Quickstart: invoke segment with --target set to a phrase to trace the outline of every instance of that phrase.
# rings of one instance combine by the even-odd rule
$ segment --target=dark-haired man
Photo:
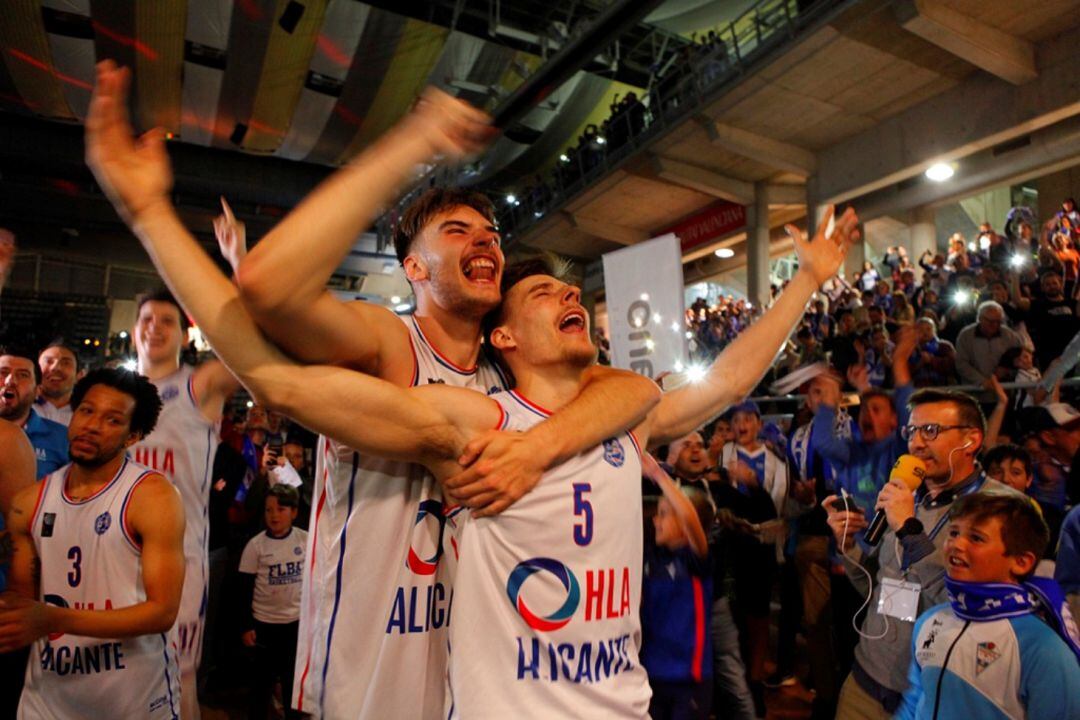
[[[79,372],[79,362],[77,354],[70,348],[58,342],[54,342],[41,351],[38,358],[38,363],[41,370],[42,380],[38,389],[38,396],[35,402],[35,411],[45,418],[67,426],[71,417],[70,397]]]
[[[210,360],[195,367],[180,364],[180,353],[186,343],[188,320],[176,300],[166,290],[158,290],[138,298],[136,323],[132,333],[138,358],[138,368],[157,388],[163,404],[160,418],[153,432],[146,435],[132,449],[133,459],[162,473],[176,486],[183,501],[186,524],[184,548],[187,561],[183,598],[177,622],[184,720],[196,720],[199,716],[196,687],[196,673],[201,655],[208,591],[208,510],[213,458],[219,441],[218,428],[224,402],[240,386],[220,361]]]
[[[868,526],[866,513],[839,511],[832,495],[825,501],[829,524],[844,555],[847,576],[861,593],[870,597],[852,670],[839,696],[837,719],[892,717],[908,684],[907,669],[910,661],[913,621],[918,614],[946,599],[942,550],[947,534],[942,532],[950,506],[958,498],[976,492],[1016,492],[984,475],[975,460],[985,436],[985,419],[976,401],[967,395],[950,391],[920,390],[910,398],[910,420],[901,430],[909,451],[926,465],[924,484],[913,494],[900,480],[890,480],[879,493],[875,509],[885,511],[888,527],[879,544],[866,553],[855,544],[855,536]],[[872,593],[866,575],[857,563],[864,565],[873,578]]]
[[[178,492],[162,475],[129,459],[126,451],[154,427],[161,405],[155,388],[145,378],[123,370],[100,369],[89,374],[73,390],[74,413],[69,429],[71,463],[17,494],[9,517],[14,550],[10,576],[10,590],[0,602],[0,653],[34,643],[19,711],[20,718],[73,718],[106,715],[119,718],[175,718],[179,710],[178,670],[173,626],[180,600],[184,569],[184,515]]]
[[[42,477],[65,464],[68,460],[67,432],[62,424],[40,417],[33,407],[41,377],[41,371],[30,354],[12,350],[0,350],[0,419],[7,420],[22,428],[34,449],[37,465],[37,478]]]
[[[442,713],[442,665],[446,646],[429,641],[432,625],[446,626],[447,586],[410,584],[400,588],[386,610],[361,613],[357,595],[374,598],[372,607],[387,608],[371,588],[385,592],[386,578],[403,566],[415,574],[434,575],[441,557],[450,559],[455,549],[439,541],[456,513],[435,499],[430,480],[407,470],[408,488],[389,475],[358,481],[359,451],[342,446],[350,473],[321,488],[312,536],[319,536],[311,553],[342,565],[362,526],[353,524],[354,506],[381,510],[396,525],[378,539],[385,547],[408,546],[404,561],[396,552],[367,554],[385,560],[386,572],[372,564],[366,574],[341,574],[316,602],[329,619],[327,632],[302,630],[311,664],[298,660],[300,709],[336,715],[383,717],[388,713],[424,717]],[[87,124],[88,159],[101,184],[143,242],[159,268],[215,343],[227,348],[241,376],[261,366],[273,374],[283,357],[254,332],[232,285],[225,280],[178,221],[167,200],[171,174],[157,135],[145,139],[147,150],[136,152],[123,108],[124,74],[106,63],[99,66],[98,85]],[[343,378],[399,396],[400,385],[424,381],[421,367],[445,367],[449,373],[474,374],[459,362],[477,358],[480,347],[480,315],[459,314],[441,307],[430,315],[442,317],[438,332],[464,357],[457,359],[435,351],[419,322],[392,331],[397,362],[382,364],[383,345],[368,348],[369,370],[400,373],[404,362],[410,377],[389,385],[327,367],[303,368],[278,387],[275,403],[314,429],[327,429],[371,455],[418,458],[433,450],[415,447],[428,432],[408,432],[400,445],[378,430],[393,410],[371,425],[354,417],[342,428],[334,418],[357,407],[333,385]],[[713,366],[705,382],[684,388],[656,411],[657,439],[680,437],[750,390],[802,313],[812,292],[836,270],[855,231],[856,215],[849,209],[836,223],[836,235],[826,240],[824,223],[811,243],[794,230],[801,269],[769,313],[740,336]],[[447,98],[431,100],[368,155],[329,181],[305,203],[305,221],[288,225],[297,246],[306,248],[296,262],[324,261],[336,251],[312,244],[311,232],[334,243],[355,224],[354,209],[381,197],[387,182],[406,176],[387,169],[385,162],[399,162],[443,148],[460,155],[485,124]],[[462,309],[478,298],[496,306],[501,255],[491,222],[461,200],[433,215],[411,241],[404,265],[417,293],[419,311],[444,281],[447,295],[467,293]],[[573,420],[571,432],[559,432],[556,418],[531,428],[524,443],[519,436],[483,438],[513,458],[526,453],[524,478],[511,498],[498,497],[485,479],[464,499],[484,507],[494,500],[501,510],[537,482],[539,472],[612,436],[611,427],[632,425],[655,398],[652,387],[636,378],[615,373],[628,391],[596,393],[581,423]],[[553,377],[540,391],[566,410],[557,417],[572,417],[568,401],[585,393],[588,379],[613,372],[569,370],[559,348],[569,342],[576,362],[595,357],[576,291],[553,279],[529,282],[528,300],[549,309],[546,314],[520,318],[536,332],[493,337],[494,347],[528,349]],[[498,406],[481,395],[436,387],[437,395],[453,394],[457,424],[498,422],[487,415]],[[294,407],[289,389],[302,376],[317,384],[318,395]],[[409,636],[423,640],[414,662],[392,648],[393,642]],[[333,626],[342,627],[345,606],[356,608],[349,627],[350,641],[334,640]],[[335,527],[320,525],[319,514],[336,505]],[[611,448],[611,467],[622,467],[631,456]],[[246,381],[269,391],[260,370]],[[368,338],[381,338],[382,326],[371,326]],[[453,444],[455,464],[466,446]],[[405,425],[412,429],[418,417],[407,413]],[[449,464],[440,464],[439,476],[447,479]],[[459,619],[463,603],[454,603],[454,617]],[[351,233],[344,240],[342,254],[351,246]],[[474,405],[485,407],[474,416],[468,408]],[[348,603],[339,602],[346,582]],[[342,664],[350,655],[360,661]]]

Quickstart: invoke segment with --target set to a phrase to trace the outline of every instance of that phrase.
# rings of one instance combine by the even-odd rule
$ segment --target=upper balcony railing
[[[529,227],[619,166],[622,162],[689,117],[754,68],[757,63],[810,29],[817,21],[848,0],[818,0],[808,4],[792,0],[760,0],[734,20],[707,31],[697,45],[686,48],[659,68],[643,98],[621,104],[620,110],[597,128],[587,130],[576,147],[565,150],[541,182],[508,193],[506,188],[477,187],[497,199],[498,217],[505,243],[521,236]],[[378,226],[380,242],[388,242],[391,228],[399,212],[430,186],[462,184],[460,168],[438,168],[427,176],[422,184],[403,196],[393,210],[383,216]]]

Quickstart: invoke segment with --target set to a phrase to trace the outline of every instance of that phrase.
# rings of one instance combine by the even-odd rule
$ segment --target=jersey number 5
[[[590,544],[593,533],[593,508],[586,496],[591,490],[591,485],[587,483],[574,483],[573,487],[574,495],[574,515],[580,517],[581,521],[574,524],[574,539],[576,544],[583,546]]]

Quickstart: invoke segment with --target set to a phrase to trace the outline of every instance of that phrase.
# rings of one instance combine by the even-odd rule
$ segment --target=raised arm
[[[425,91],[411,113],[346,166],[324,181],[251,250],[238,267],[237,278],[244,300],[261,328],[287,351],[305,361],[344,364],[387,378],[386,371],[401,363],[393,356],[393,348],[408,347],[404,337],[387,339],[389,334],[402,331],[400,322],[384,309],[361,303],[343,304],[325,289],[326,282],[360,236],[395,197],[418,165],[442,159],[457,160],[481,149],[494,134],[486,114],[433,88]]]
[[[687,537],[692,552],[701,559],[708,556],[708,539],[694,505],[669,476],[650,453],[642,453],[642,473],[655,483],[661,490],[664,497],[672,506],[677,521]]]
[[[657,446],[682,436],[702,425],[729,406],[747,396],[760,380],[801,318],[813,293],[838,270],[851,243],[858,238],[858,219],[851,207],[836,221],[833,236],[826,238],[826,229],[835,210],[831,205],[811,241],[793,225],[785,226],[794,241],[800,269],[768,311],[738,336],[716,359],[701,382],[687,384],[665,395],[651,417],[651,446]]]
[[[144,246],[163,278],[232,372],[260,402],[287,415],[306,426],[357,449],[392,458],[434,462],[447,457],[454,458],[464,444],[457,429],[470,423],[494,425],[499,410],[489,399],[464,390],[452,395],[458,407],[452,425],[441,408],[420,398],[428,393],[411,392],[351,371],[333,367],[297,365],[263,337],[240,300],[237,290],[179,221],[167,198],[172,178],[160,131],[151,131],[134,142],[123,101],[127,73],[102,62],[98,70],[98,81],[87,119],[87,160],[103,189]],[[432,396],[448,396],[451,389],[442,388]]]

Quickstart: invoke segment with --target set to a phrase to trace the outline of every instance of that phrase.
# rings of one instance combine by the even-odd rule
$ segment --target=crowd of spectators
[[[945,540],[920,522],[936,523],[955,495],[916,499],[918,525],[897,533],[897,567],[857,535],[878,508],[897,502],[886,483],[898,458],[913,448],[949,442],[940,473],[948,487],[967,488],[996,480],[1036,502],[1050,538],[1038,574],[1055,575],[1075,605],[1080,591],[1075,553],[1080,517],[1069,509],[1080,503],[1080,422],[1076,386],[1060,382],[1080,357],[1080,288],[1075,269],[1078,217],[1074,200],[1067,199],[1036,235],[1027,209],[1011,211],[1004,234],[985,222],[972,240],[953,234],[946,253],[927,252],[914,263],[903,247],[890,247],[878,263],[867,262],[854,276],[829,283],[815,299],[757,393],[777,398],[762,405],[746,401],[669,449],[667,469],[683,487],[707,491],[715,520],[708,521],[711,566],[686,554],[678,572],[707,574],[712,595],[712,709],[718,717],[762,717],[767,689],[795,685],[797,674],[813,694],[814,717],[843,717],[868,697],[884,718],[901,708],[911,635],[880,642],[889,621],[875,609],[880,578],[923,577],[924,608],[947,600],[939,555],[926,555]],[[701,297],[686,312],[694,361],[707,362],[761,311],[730,295],[711,305]],[[986,418],[986,433],[945,439],[949,424],[911,431],[914,406],[923,414],[941,411],[942,402],[964,417]],[[848,515],[830,510],[831,497],[843,494],[859,517],[858,526]],[[769,648],[769,601],[779,605],[774,647]],[[869,587],[853,557],[861,557],[878,576]],[[844,519],[845,554],[839,549],[839,517]],[[726,627],[732,617],[739,632],[734,644]],[[777,397],[798,392],[796,408]],[[966,391],[958,396],[934,394],[957,386]],[[800,657],[795,637],[804,635],[806,653]]]

